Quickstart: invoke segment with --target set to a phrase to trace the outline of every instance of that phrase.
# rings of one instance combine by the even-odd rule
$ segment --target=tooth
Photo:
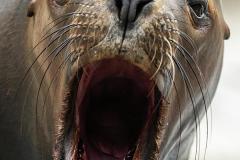
[[[82,141],[80,140],[78,148],[78,158],[79,160],[83,160],[83,158],[84,150]]]
[[[157,84],[158,88],[160,91],[163,97],[167,97],[169,93],[169,91],[172,86],[172,81],[168,74],[167,75],[167,71],[166,70],[162,70],[161,72],[162,73],[158,75],[157,80]]]

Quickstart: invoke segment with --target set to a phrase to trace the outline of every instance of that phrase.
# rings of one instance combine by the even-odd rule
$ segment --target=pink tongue
[[[119,116],[116,112],[104,112],[97,115],[96,116],[98,117],[95,122],[95,128],[97,133],[92,135],[90,141],[86,147],[88,147],[86,149],[88,160],[123,160],[127,153],[129,149],[127,142],[124,142],[125,136],[124,129],[125,131],[124,125],[121,120]],[[120,133],[119,131],[120,128]]]
[[[95,144],[98,146],[93,146],[89,144],[86,147],[86,152],[88,159],[89,160],[123,160],[127,153],[129,149],[128,147],[118,148],[116,148],[113,144],[112,146],[99,142],[95,142],[99,144]]]

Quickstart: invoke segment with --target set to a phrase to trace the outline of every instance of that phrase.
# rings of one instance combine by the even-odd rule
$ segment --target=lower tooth
[[[80,140],[80,142],[78,148],[78,160],[83,160],[84,151],[83,144]]]
[[[134,153],[136,148],[134,147],[133,149],[129,150],[125,158],[123,159],[126,160],[132,160],[134,155]]]

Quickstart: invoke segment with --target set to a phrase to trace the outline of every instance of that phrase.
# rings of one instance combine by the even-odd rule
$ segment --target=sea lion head
[[[33,48],[33,62],[30,68],[39,68],[38,72],[40,76],[37,107],[41,106],[54,110],[52,115],[56,120],[53,125],[56,131],[53,153],[55,160],[66,159],[95,159],[164,159],[186,159],[195,134],[198,142],[200,133],[199,124],[204,114],[208,120],[207,110],[216,89],[220,74],[222,65],[224,39],[229,37],[229,30],[222,16],[219,0],[83,0],[34,0],[29,5],[28,17],[30,17],[28,42]],[[197,151],[201,149],[197,146]]]

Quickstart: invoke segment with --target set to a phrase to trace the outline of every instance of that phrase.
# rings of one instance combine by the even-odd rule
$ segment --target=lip
[[[78,160],[80,156],[84,160],[100,160],[105,158],[116,159],[123,159],[131,156],[131,158],[141,156],[135,154],[140,154],[139,145],[142,147],[146,138],[150,123],[151,123],[153,114],[155,110],[155,84],[153,80],[150,80],[150,75],[149,75],[136,66],[127,61],[120,58],[113,58],[109,59],[106,59],[89,64],[80,69],[84,71],[78,81],[77,85],[73,85],[72,91],[76,96],[70,101],[74,101],[75,105],[73,122],[75,127],[70,128],[75,136],[71,143],[77,146],[78,153],[74,153]],[[106,101],[106,98],[114,103],[111,104]],[[117,110],[112,110],[105,106],[109,106]],[[99,107],[103,107],[100,110]],[[102,100],[103,102],[98,102]]]

